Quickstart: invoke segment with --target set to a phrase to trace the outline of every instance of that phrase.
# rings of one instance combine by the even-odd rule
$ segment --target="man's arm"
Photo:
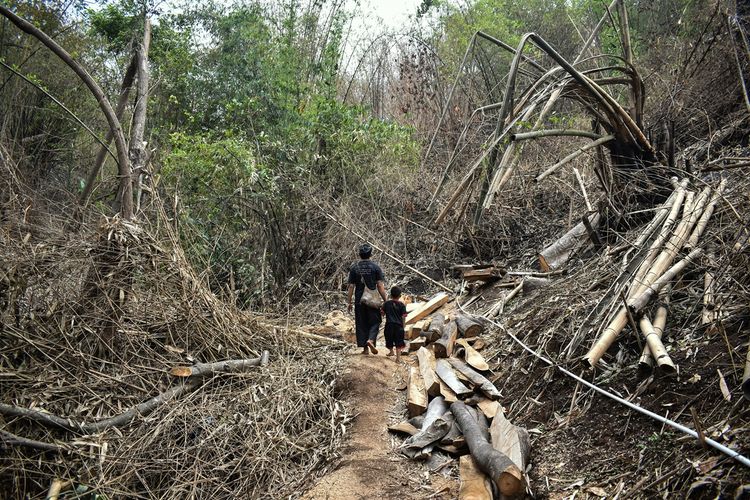
[[[384,302],[387,300],[387,296],[385,290],[383,281],[378,281],[377,284],[377,289],[381,296]]]
[[[355,285],[350,283],[348,286],[347,293],[347,302],[348,304],[347,309],[350,314],[352,310],[352,305],[353,294],[355,290]]]

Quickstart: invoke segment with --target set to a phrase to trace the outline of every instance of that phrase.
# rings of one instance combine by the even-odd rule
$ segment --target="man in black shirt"
[[[364,348],[362,354],[368,354],[368,348],[374,355],[378,352],[375,346],[381,320],[380,310],[360,303],[365,285],[371,290],[376,290],[385,302],[386,296],[384,285],[384,275],[382,269],[375,263],[370,260],[372,253],[372,247],[368,244],[363,244],[359,249],[360,261],[353,264],[350,270],[348,280],[348,291],[347,296],[349,313],[352,309],[352,301],[354,297],[355,327],[358,347]]]

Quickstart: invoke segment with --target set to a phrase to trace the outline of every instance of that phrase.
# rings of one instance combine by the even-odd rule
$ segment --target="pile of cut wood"
[[[407,408],[409,419],[388,428],[392,431],[410,435],[398,449],[401,453],[413,459],[427,459],[435,449],[460,457],[461,488],[459,498],[490,499],[500,495],[511,496],[523,494],[526,483],[524,473],[528,461],[530,446],[527,430],[512,425],[506,418],[499,402],[501,395],[491,379],[490,367],[478,351],[483,345],[480,335],[484,329],[483,321],[479,318],[460,313],[449,303],[451,299],[446,293],[440,293],[425,303],[414,305],[406,320],[410,349],[416,355],[408,359]]]

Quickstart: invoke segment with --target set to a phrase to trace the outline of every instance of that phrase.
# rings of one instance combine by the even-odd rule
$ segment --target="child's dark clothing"
[[[384,308],[386,319],[385,331],[386,347],[389,349],[396,347],[400,348],[405,346],[404,335],[404,317],[407,313],[405,304],[396,300],[389,300],[384,303]]]

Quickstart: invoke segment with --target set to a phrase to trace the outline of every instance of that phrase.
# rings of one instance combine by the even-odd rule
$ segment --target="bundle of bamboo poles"
[[[459,498],[480,500],[521,495],[526,489],[525,469],[529,459],[530,443],[526,430],[511,424],[505,416],[499,401],[501,395],[489,377],[489,366],[479,352],[478,336],[453,338],[447,356],[443,345],[436,340],[427,347],[421,346],[416,352],[416,363],[408,366],[407,409],[409,419],[389,427],[391,431],[410,435],[398,449],[401,453],[413,459],[428,460],[436,449],[460,458],[459,463],[461,482]],[[447,314],[435,313],[429,324],[448,332],[466,332],[464,328],[455,324],[466,319],[463,315],[452,318]]]
[[[657,209],[651,222],[647,225],[622,258],[621,275],[629,277],[625,282],[620,295],[614,293],[611,301],[621,303],[609,319],[607,325],[584,357],[585,362],[592,367],[596,365],[628,324],[635,330],[639,331],[645,343],[640,361],[642,367],[657,366],[664,374],[676,373],[676,368],[661,340],[666,322],[671,286],[689,266],[700,265],[704,251],[700,245],[700,240],[722,195],[726,183],[723,179],[717,187],[705,186],[697,192],[689,189],[687,179],[679,180],[672,178],[674,191],[662,206]],[[706,274],[707,296],[703,301],[710,306],[710,290],[711,276]],[[653,317],[646,309],[658,297],[657,309]],[[708,319],[712,317],[710,313],[706,313],[703,318]]]

